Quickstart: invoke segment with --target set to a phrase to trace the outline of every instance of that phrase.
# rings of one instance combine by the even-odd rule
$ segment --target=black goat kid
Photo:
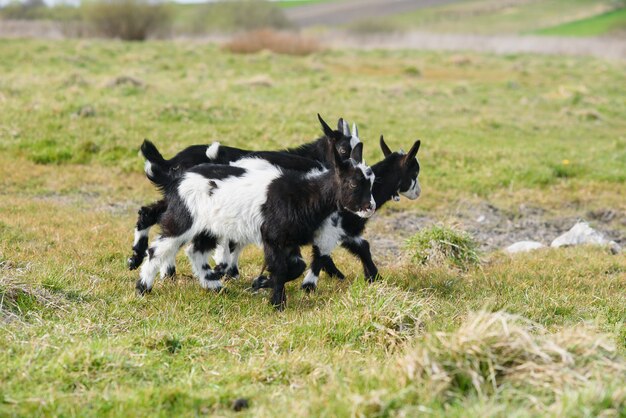
[[[376,207],[370,192],[374,178],[369,168],[358,162],[362,157],[362,144],[357,144],[352,151],[352,159],[343,161],[333,139],[326,139],[327,161],[332,161],[329,170],[307,173],[281,169],[260,158],[245,158],[228,166],[224,165],[204,164],[192,168],[183,174],[173,176],[168,172],[154,169],[153,180],[164,193],[167,207],[159,221],[163,233],[150,248],[148,261],[143,264],[136,286],[138,294],[145,294],[151,290],[156,275],[162,265],[173,258],[181,246],[191,241],[193,249],[191,253],[201,255],[192,258],[193,268],[203,288],[218,290],[222,284],[215,278],[206,262],[207,255],[217,244],[226,245],[230,240],[242,245],[254,243],[263,245],[266,264],[274,287],[271,303],[281,310],[286,304],[285,284],[300,275],[290,271],[290,259],[298,247],[312,242],[316,230],[338,208],[369,218],[374,212]]]
[[[352,149],[359,141],[357,128],[354,124],[351,133],[347,123],[341,117],[338,122],[338,129],[334,131],[325,123],[326,129],[323,136],[314,141],[295,148],[291,148],[284,151],[251,151],[220,145],[217,141],[210,145],[194,145],[183,150],[169,160],[164,159],[153,144],[149,141],[144,141],[141,150],[146,159],[145,168],[146,175],[151,179],[153,168],[173,174],[184,171],[196,165],[205,163],[228,164],[246,157],[254,156],[267,160],[280,167],[293,170],[306,171],[316,168],[323,168],[329,166],[330,162],[325,154],[325,143],[327,138],[331,138],[336,141],[336,148],[343,160],[348,160]],[[128,266],[131,271],[137,268],[142,264],[148,248],[148,237],[150,228],[156,224],[167,208],[167,201],[160,200],[140,208],[136,225],[132,250],[133,254],[128,260]],[[175,271],[174,263],[163,267],[162,277],[174,276]],[[227,274],[237,275],[237,271],[233,270]]]
[[[361,218],[347,211],[343,210],[332,214],[315,234],[313,248],[313,260],[301,287],[308,292],[316,289],[321,270],[332,276],[344,279],[344,275],[335,265],[330,254],[339,244],[360,259],[362,263],[366,280],[374,281],[378,274],[378,269],[372,259],[369,242],[361,236],[369,219]],[[380,145],[385,158],[371,167],[376,179],[371,192],[378,209],[390,200],[399,200],[400,193],[411,200],[417,199],[421,192],[418,176],[420,171],[420,166],[416,157],[422,141],[417,140],[408,153],[390,151],[381,134]],[[253,281],[253,289],[259,289],[273,286],[272,282],[262,275]]]

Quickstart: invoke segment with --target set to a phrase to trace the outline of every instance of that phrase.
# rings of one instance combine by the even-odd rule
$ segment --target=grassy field
[[[404,249],[402,232],[415,233],[415,224],[391,226],[398,215],[448,224],[460,217],[475,217],[467,208],[482,204],[500,209],[519,222],[532,207],[547,223],[562,217],[587,218],[594,213],[614,214],[591,222],[623,242],[626,232],[626,64],[584,58],[472,55],[394,51],[328,51],[297,58],[269,54],[233,55],[206,44],[162,42],[130,43],[95,41],[2,41],[0,49],[0,335],[0,416],[230,416],[234,399],[248,399],[244,416],[412,416],[430,414],[437,416],[626,416],[626,393],[623,388],[626,360],[626,254],[611,256],[606,249],[580,248],[541,251],[513,257],[496,252],[481,253],[479,264],[460,268],[442,263],[419,264],[412,246]],[[168,156],[188,145],[213,141],[259,150],[299,144],[319,136],[315,113],[334,121],[339,115],[358,122],[369,164],[383,158],[376,142],[381,131],[393,149],[406,148],[420,137],[422,199],[388,204],[371,223],[369,237],[398,242],[399,252],[389,255],[375,246],[372,251],[384,278],[373,286],[364,284],[359,264],[345,252],[337,251],[336,264],[349,275],[343,283],[322,276],[318,292],[306,296],[294,282],[289,286],[287,311],[278,314],[269,306],[266,293],[252,294],[246,289],[261,265],[260,250],[251,247],[242,257],[242,280],[228,282],[224,294],[202,292],[181,253],[177,281],[158,281],[152,294],[140,299],[133,293],[137,273],[125,269],[137,207],[159,196],[144,178],[137,150],[143,138],[151,138]]]
[[[460,33],[497,34],[505,33],[510,34],[525,33],[591,17],[607,11],[614,7],[614,3],[610,1],[586,0],[512,0],[508,1],[492,0],[470,0],[447,5],[427,8],[385,19],[389,27],[395,27],[399,29],[415,29],[434,32]]]
[[[622,8],[588,18],[572,22],[567,23],[550,28],[543,29],[536,32],[537,34],[559,36],[591,36],[608,35],[626,32],[626,8]]]

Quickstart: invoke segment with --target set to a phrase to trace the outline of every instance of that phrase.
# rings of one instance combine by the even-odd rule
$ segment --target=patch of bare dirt
[[[367,35],[358,35],[339,30],[326,33],[321,39],[323,44],[339,49],[347,48],[364,49],[403,49],[489,52],[500,54],[525,53],[532,53],[558,55],[577,55],[616,59],[626,59],[626,39],[622,37],[592,38],[577,38],[518,35],[489,35],[432,33],[415,31],[400,33],[387,33]]]
[[[548,245],[557,237],[568,230],[580,220],[590,221],[593,227],[604,235],[607,239],[612,240],[623,246],[626,245],[626,237],[615,225],[626,225],[626,214],[610,208],[584,212],[574,215],[563,216],[555,215],[539,207],[521,206],[514,212],[499,208],[487,202],[473,204],[461,203],[449,212],[432,217],[405,211],[388,211],[383,215],[377,215],[370,223],[365,235],[380,258],[392,259],[401,255],[405,240],[422,229],[440,223],[453,224],[472,235],[478,242],[482,251],[488,252],[500,250],[516,242],[527,240],[538,241]]]

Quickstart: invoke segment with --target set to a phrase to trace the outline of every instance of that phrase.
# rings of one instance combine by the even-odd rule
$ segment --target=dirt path
[[[340,25],[363,19],[408,12],[417,9],[457,2],[460,0],[347,0],[338,2],[331,2],[293,7],[285,10],[287,17],[295,24],[301,27],[320,25],[329,26],[333,26]]]
[[[614,59],[626,59],[626,38],[566,38],[541,36],[499,35],[445,34],[422,32],[415,32],[373,35],[368,36],[351,34],[344,31],[335,30],[322,35],[321,41],[332,48],[379,49],[405,49],[491,52],[500,54],[521,53],[555,54],[593,56]]]

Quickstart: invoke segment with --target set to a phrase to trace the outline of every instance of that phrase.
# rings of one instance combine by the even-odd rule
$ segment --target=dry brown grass
[[[529,393],[541,393],[557,397],[572,388],[582,387],[603,377],[624,375],[626,366],[616,353],[616,349],[606,336],[582,326],[570,327],[556,333],[551,333],[541,326],[523,318],[502,312],[490,313],[484,311],[469,315],[459,329],[449,333],[439,332],[424,335],[416,345],[410,349],[400,363],[408,381],[429,381],[434,393],[454,397],[474,390],[480,396],[499,392],[504,387],[524,389]]]
[[[265,50],[280,54],[303,56],[319,51],[321,48],[319,44],[316,40],[302,36],[296,33],[290,32],[281,32],[268,29],[261,29],[240,34],[232,38],[229,42],[224,45],[225,49],[233,53],[246,54],[256,53]]]

